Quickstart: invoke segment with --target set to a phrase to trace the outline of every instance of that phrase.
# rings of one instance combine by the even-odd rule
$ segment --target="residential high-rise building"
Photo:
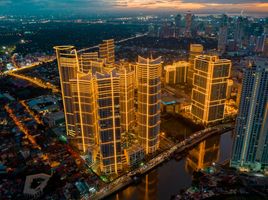
[[[171,65],[168,65],[164,67],[165,73],[166,83],[169,84],[179,84],[186,83],[187,74],[187,70],[189,65],[189,63],[184,61],[178,61],[180,62],[176,62]]]
[[[193,84],[194,67],[194,61],[195,57],[202,54],[204,49],[202,44],[190,44],[189,57],[189,66],[187,72],[187,81],[188,85],[192,86]]]
[[[100,58],[105,59],[105,63],[109,65],[113,66],[113,65],[115,62],[115,48],[114,39],[111,39],[107,40],[103,40],[103,43],[99,45],[99,54]]]
[[[255,164],[259,163],[266,167],[268,166],[268,155],[267,151],[268,141],[268,133],[267,128],[268,120],[267,116],[268,104],[268,63],[267,59],[261,58],[254,58],[244,70],[242,89],[241,98],[238,115],[236,123],[235,132],[236,135],[233,147],[231,162],[231,166],[238,168],[254,168]]]
[[[176,14],[175,21],[175,38],[179,38],[181,29],[181,18],[182,18],[180,14],[178,14],[177,16]]]
[[[134,102],[134,89],[130,90],[133,86],[133,81],[134,72],[127,69],[121,70],[122,74],[121,76],[115,68],[108,68],[103,67],[103,62],[93,54],[83,54],[79,56],[73,46],[60,46],[55,48],[57,55],[60,77],[67,132],[69,142],[77,148],[84,155],[88,156],[91,162],[96,161],[101,171],[108,174],[113,173],[118,173],[122,168],[122,159],[123,151],[121,148],[121,128],[125,131],[126,127],[133,123],[133,115],[134,108],[129,108]],[[125,95],[129,98],[127,102],[123,99]],[[122,99],[122,113],[120,110],[120,102]],[[121,118],[120,114],[122,114],[122,128],[120,122]],[[129,110],[123,110],[126,106]],[[128,91],[127,95],[124,91]]]
[[[94,77],[89,73],[77,72],[77,78],[72,79],[70,80],[71,84],[71,92],[73,107],[73,111],[75,119],[75,131],[76,135],[74,139],[73,138],[74,144],[77,148],[79,150],[85,154],[89,155],[92,163],[96,157],[97,150],[94,148],[98,141],[97,135],[98,131],[98,117],[96,99],[95,92]]]
[[[98,122],[99,126],[98,133],[99,138],[98,138],[100,166],[101,171],[107,173],[118,173],[122,168],[122,159],[121,138],[120,113],[120,81],[119,76],[115,69],[105,71],[102,73],[97,72],[95,76],[95,85],[97,105],[98,117]]]
[[[266,36],[264,41],[263,52],[263,56],[268,57],[268,36]]]
[[[119,70],[120,78],[120,108],[121,122],[121,126],[122,132],[128,132],[132,129],[135,122],[135,118],[134,97],[134,91],[135,85],[134,87],[135,81],[135,73],[130,64],[126,63],[121,65]]]
[[[137,80],[138,102],[137,120],[138,128],[138,136],[146,154],[153,153],[158,149],[159,143],[160,121],[160,116],[161,94],[161,72],[162,64],[161,57],[155,59],[143,58],[139,56],[137,64]]]
[[[264,51],[264,47],[265,41],[267,37],[267,35],[266,34],[262,34],[262,35],[257,37],[256,46],[256,47],[255,51],[259,53],[262,53]]]
[[[223,15],[221,25],[219,29],[218,40],[218,51],[222,53],[224,53],[226,50],[227,41],[228,37],[228,19],[227,15]]]
[[[98,52],[92,52],[88,53],[84,53],[79,56],[80,65],[81,69],[79,70],[86,73],[90,71],[92,67],[92,63],[93,61],[97,61],[99,59],[98,56]]]
[[[53,48],[56,50],[56,53],[60,78],[61,87],[63,104],[65,116],[66,127],[67,137],[71,143],[73,138],[74,140],[76,136],[75,127],[75,119],[74,115],[73,102],[71,92],[71,84],[70,80],[75,78],[77,77],[77,73],[79,69],[79,63],[78,59],[77,52],[73,46],[57,46]]]
[[[191,37],[191,32],[192,20],[193,16],[191,12],[189,10],[185,15],[185,26],[184,37]]]
[[[226,59],[221,59],[217,56],[202,55],[195,58],[194,65],[194,80],[192,94],[192,98],[191,113],[193,117],[201,121],[205,124],[207,124],[221,120],[224,118],[225,103],[226,99],[227,85],[228,79],[230,76],[231,61]]]
[[[235,41],[236,48],[241,48],[242,44],[242,40],[244,33],[243,26],[244,28],[243,23],[243,17],[241,16],[239,16],[236,21],[236,24],[234,32],[234,43]]]
[[[156,32],[155,27],[153,24],[150,24],[148,28],[148,35],[152,37],[155,37],[156,36]]]

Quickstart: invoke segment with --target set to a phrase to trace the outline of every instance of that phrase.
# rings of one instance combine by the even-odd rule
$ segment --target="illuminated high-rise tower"
[[[91,73],[86,73],[78,72],[77,78],[71,80],[71,93],[73,105],[73,110],[75,118],[75,127],[76,127],[75,131],[76,135],[73,143],[81,152],[90,156],[92,163],[96,157],[97,150],[94,148],[98,141],[97,135],[98,131],[98,119],[97,106],[95,92],[94,78]]]
[[[92,62],[94,62],[98,61],[99,57],[98,59],[98,52],[92,52],[88,53],[84,53],[79,56],[80,66],[80,71],[87,73],[88,72],[92,69]]]
[[[249,63],[249,65],[244,71],[241,98],[238,115],[236,123],[235,132],[236,135],[233,147],[233,151],[231,161],[231,166],[238,168],[254,168],[254,164],[259,163],[263,165],[264,167],[268,167],[268,68],[267,59],[257,58]]]
[[[131,64],[125,63],[120,66],[119,72],[120,78],[120,104],[121,122],[121,126],[122,132],[129,132],[133,127],[135,120],[134,98],[134,92],[135,76],[134,71],[130,65]]]
[[[74,115],[73,102],[71,92],[71,84],[70,80],[75,78],[77,77],[77,73],[79,69],[79,63],[77,53],[73,46],[58,46],[54,47],[56,51],[58,66],[60,78],[61,87],[63,103],[65,116],[66,128],[67,136],[71,143],[73,138],[74,140],[76,136],[75,127],[75,119]]]
[[[193,16],[191,12],[189,10],[185,15],[185,29],[184,36],[187,37],[191,37],[191,32],[192,20]]]
[[[124,86],[120,82],[120,76],[115,68],[105,68],[95,63],[103,63],[96,57],[97,53],[89,54],[83,54],[79,56],[73,46],[61,46],[55,47],[57,55],[63,99],[67,133],[69,141],[73,145],[84,155],[88,155],[92,162],[97,161],[101,171],[108,174],[113,173],[118,173],[122,168],[121,156],[122,158],[121,139],[120,108],[121,89],[125,91]],[[129,71],[127,71],[127,77],[121,79],[129,81],[126,87],[130,86],[126,89],[130,89],[131,81],[129,79],[131,76]],[[133,122],[133,118],[127,123]],[[130,92],[127,94],[130,99]],[[134,93],[132,98],[134,102]],[[131,73],[134,77],[134,72]],[[124,124],[124,127],[128,125]],[[126,111],[125,113],[130,114]]]
[[[164,67],[165,73],[165,77],[167,85],[168,84],[179,84],[186,83],[187,74],[187,70],[189,66],[189,63],[184,61],[178,61],[180,62],[176,62],[171,65],[168,65]]]
[[[98,135],[98,140],[100,163],[100,168],[102,172],[109,173],[118,173],[118,171],[122,169],[122,165],[121,160],[122,156],[121,141],[120,111],[120,79],[115,69],[107,70],[102,73],[97,72],[95,76],[95,85],[97,106],[99,130]]]
[[[227,87],[227,82],[230,75],[231,61],[226,59],[221,59],[217,56],[202,55],[195,58],[194,67],[195,72],[194,75],[194,80],[192,94],[192,102],[191,113],[193,117],[201,121],[206,124],[224,119],[224,114],[226,97]]]
[[[202,44],[190,44],[189,59],[189,65],[187,73],[187,81],[188,85],[192,86],[193,84],[194,68],[194,61],[195,57],[202,54],[204,49]]]
[[[139,56],[137,64],[137,73],[138,105],[137,119],[138,127],[138,135],[142,146],[144,147],[146,154],[155,152],[158,148],[159,144],[160,120],[161,88],[161,72],[162,64],[161,57],[154,59],[146,59]]]
[[[111,39],[107,40],[103,40],[103,43],[99,45],[99,54],[100,58],[105,59],[105,63],[109,65],[109,64],[112,65],[115,63],[115,48],[114,39]]]

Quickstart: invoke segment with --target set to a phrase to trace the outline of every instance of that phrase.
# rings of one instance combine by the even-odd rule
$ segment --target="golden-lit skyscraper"
[[[101,172],[109,174],[114,173],[118,173],[122,168],[121,130],[120,117],[120,98],[125,97],[120,95],[120,90],[126,91],[125,86],[128,90],[132,87],[130,77],[134,77],[134,72],[126,70],[125,75],[120,76],[118,72],[115,68],[105,68],[103,65],[103,60],[96,57],[97,53],[85,53],[78,56],[76,50],[71,46],[55,47],[57,55],[62,91],[67,133],[70,143],[76,147],[82,154],[90,157],[92,162],[97,161],[99,167]],[[121,85],[120,78],[128,83]],[[133,101],[130,104],[130,101],[127,102],[128,106],[134,101],[134,93],[132,96]],[[131,95],[131,91],[128,91],[128,99]],[[125,110],[125,115],[132,113]],[[128,119],[129,124],[132,119]],[[123,123],[124,127],[127,125]]]
[[[214,162],[218,162],[220,153],[220,136],[217,136],[210,138],[200,143],[194,148],[190,151],[187,157],[185,167],[188,172],[195,171],[211,166]]]
[[[74,141],[76,147],[85,154],[89,154],[93,161],[95,159],[96,151],[94,148],[97,142],[98,124],[98,119],[97,106],[95,96],[95,89],[94,80],[92,74],[79,72],[76,79],[71,79],[71,90],[73,105],[75,120],[76,130],[75,128],[76,134]]]
[[[120,112],[120,79],[115,69],[108,69],[102,73],[97,72],[95,76],[95,84],[97,105],[99,130],[98,135],[98,143],[100,151],[99,158],[100,156],[100,168],[102,172],[107,173],[117,173],[122,169],[122,165],[121,158],[122,160],[121,139]]]
[[[189,59],[189,65],[187,73],[187,82],[191,87],[193,84],[194,68],[194,61],[195,57],[202,54],[204,49],[202,44],[190,44]]]
[[[92,68],[92,62],[94,62],[98,61],[99,57],[98,59],[98,52],[91,52],[87,53],[84,53],[79,56],[80,65],[81,69],[80,69],[81,71],[86,73],[90,71]]]
[[[63,104],[65,116],[66,128],[67,136],[70,142],[73,142],[70,140],[75,139],[76,135],[75,128],[75,121],[73,105],[72,97],[71,92],[71,84],[70,80],[76,78],[77,76],[77,72],[79,69],[79,63],[78,59],[77,52],[73,46],[57,46],[53,48],[56,50],[56,53],[60,78],[61,87]]]
[[[171,65],[168,65],[164,67],[165,73],[165,77],[167,85],[168,84],[181,84],[186,82],[187,78],[187,70],[189,66],[189,63],[184,61],[178,61],[180,62],[176,62]]]
[[[137,64],[137,75],[138,105],[137,118],[138,130],[138,134],[141,144],[144,149],[146,154],[153,153],[158,149],[159,143],[160,121],[160,115],[161,93],[161,76],[162,64],[161,57],[155,59],[143,58],[139,56]]]
[[[115,62],[115,48],[114,39],[110,39],[108,40],[103,40],[103,43],[99,45],[99,54],[100,58],[105,59],[105,63],[109,65],[113,65]]]
[[[125,63],[120,66],[119,72],[120,76],[120,108],[121,122],[121,126],[122,132],[128,132],[132,129],[135,122],[135,116],[134,99],[134,95],[135,73],[131,66],[127,63]]]
[[[202,55],[195,58],[194,65],[194,80],[192,94],[192,98],[191,113],[193,117],[201,121],[205,124],[218,121],[223,119],[224,117],[225,104],[226,100],[227,84],[228,78],[230,77],[231,61],[226,59],[221,59],[217,56]]]

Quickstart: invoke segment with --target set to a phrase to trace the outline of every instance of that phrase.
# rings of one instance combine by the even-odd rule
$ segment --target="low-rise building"
[[[126,149],[124,149],[124,154],[126,158],[127,164],[130,166],[135,166],[139,164],[144,158],[144,150],[141,146],[137,145],[134,145]]]
[[[180,62],[176,62],[171,65],[168,65],[164,67],[165,73],[165,82],[168,84],[179,84],[186,83],[187,75],[187,69],[189,65],[189,63],[185,61],[178,61]]]

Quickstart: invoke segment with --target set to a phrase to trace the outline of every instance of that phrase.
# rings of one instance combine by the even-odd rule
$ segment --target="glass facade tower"
[[[268,105],[268,68],[267,59],[259,58],[250,62],[249,66],[244,70],[242,90],[240,105],[235,130],[236,137],[234,143],[232,156],[231,161],[231,166],[239,168],[242,167],[251,168],[254,164],[259,163],[265,166],[268,166],[268,155],[267,151],[268,141],[268,133],[267,128],[268,120],[267,115]]]
[[[221,59],[217,56],[202,55],[195,58],[194,65],[194,69],[195,71],[194,76],[194,80],[192,94],[192,98],[191,113],[193,117],[199,120],[203,123],[206,124],[218,121],[223,119],[224,117],[225,104],[226,98],[228,79],[230,76],[231,60]]]
[[[154,59],[146,59],[138,56],[137,71],[138,105],[137,119],[138,127],[138,135],[146,154],[153,153],[158,149],[159,143],[160,121],[160,115],[161,93],[161,78],[162,64],[161,57]]]

